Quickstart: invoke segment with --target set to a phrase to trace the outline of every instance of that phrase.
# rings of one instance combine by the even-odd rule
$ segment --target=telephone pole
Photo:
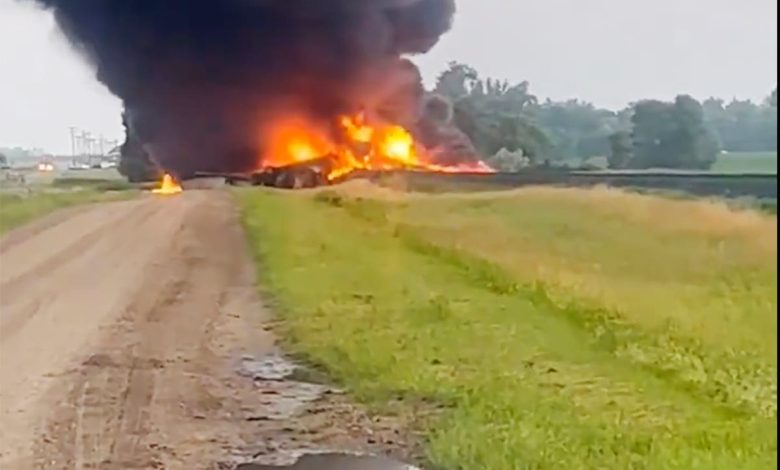
[[[91,134],[86,131],[82,131],[81,134],[82,146],[82,150],[87,158],[88,164],[90,167],[92,163],[91,146]]]
[[[72,164],[74,164],[75,166],[76,160],[76,132],[77,128],[73,126],[69,127],[71,142],[71,148]]]

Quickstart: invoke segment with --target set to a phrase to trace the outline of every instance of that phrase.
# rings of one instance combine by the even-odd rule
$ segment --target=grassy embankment
[[[28,194],[22,193],[0,193],[0,235],[11,229],[28,222],[33,219],[62,208],[79,204],[114,200],[129,197],[131,193],[127,191],[118,192],[113,188],[104,188],[96,184],[89,189],[88,185],[83,189],[62,190],[38,189]]]
[[[380,408],[400,396],[407,412],[422,401],[443,407],[436,419],[423,421],[430,463],[434,468],[491,469],[535,468],[760,469],[776,467],[777,237],[776,218],[699,201],[677,201],[607,190],[528,189],[500,194],[409,196],[359,185],[317,193],[239,192],[251,244],[258,256],[264,285],[275,295],[289,349],[326,370],[359,398]]]

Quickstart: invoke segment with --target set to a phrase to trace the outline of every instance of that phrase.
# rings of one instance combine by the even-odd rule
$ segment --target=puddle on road
[[[263,383],[259,402],[261,414],[256,413],[246,418],[251,421],[272,420],[283,420],[292,418],[306,410],[307,405],[317,400],[328,392],[328,388],[320,385],[297,382],[284,382]]]
[[[286,466],[265,465],[257,464],[247,464],[239,465],[235,470],[277,470],[281,469],[294,470],[417,470],[415,467],[382,457],[362,455],[338,454],[328,453],[326,454],[317,454],[305,455],[299,458],[295,464]]]
[[[239,365],[238,372],[241,376],[249,377],[255,380],[283,380],[291,376],[299,367],[278,353],[273,353],[261,358],[257,358],[250,356],[243,356]]]
[[[260,357],[243,356],[238,364],[237,374],[252,379],[257,389],[258,397],[251,410],[246,410],[245,420],[250,421],[276,423],[283,425],[285,421],[291,421],[307,412],[312,404],[329,394],[341,394],[339,390],[323,385],[295,380],[295,374],[303,369],[278,353],[274,353]],[[374,456],[358,453],[345,453],[343,449],[330,449],[297,441],[291,446],[293,440],[285,440],[287,445],[278,447],[270,441],[260,445],[266,449],[257,453],[257,449],[244,457],[235,454],[233,462],[243,462],[231,467],[237,470],[276,470],[280,469],[303,470],[418,470],[414,467],[385,457]]]
[[[330,387],[288,379],[298,370],[297,366],[279,354],[275,353],[258,359],[247,356],[242,358],[239,368],[238,373],[243,376],[252,378],[260,395],[256,412],[245,418],[250,421],[279,420],[289,419],[305,411],[308,405],[333,391]]]

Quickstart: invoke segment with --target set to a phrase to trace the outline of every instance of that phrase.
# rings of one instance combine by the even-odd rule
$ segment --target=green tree
[[[610,135],[609,138],[610,153],[608,159],[609,168],[614,169],[624,169],[630,167],[633,156],[633,144],[630,132],[626,131],[619,131]]]
[[[631,119],[632,127],[632,138],[634,150],[634,158],[631,165],[639,168],[648,168],[653,166],[666,167],[671,166],[672,159],[669,147],[668,137],[673,131],[673,121],[671,105],[657,100],[646,100],[636,103],[633,107],[633,114]]]
[[[652,168],[707,169],[714,163],[719,150],[717,140],[705,123],[702,105],[690,96],[680,95],[672,103],[650,100],[640,101],[634,105],[632,120],[632,134],[634,158],[631,159],[631,166],[637,168]]]
[[[530,117],[522,113],[515,113],[492,108],[489,103],[471,99],[458,101],[455,106],[454,117],[454,122],[472,141],[477,149],[484,155],[491,156],[503,149],[512,152],[520,151],[534,163],[549,153],[550,144],[546,134]]]
[[[563,159],[585,159],[595,156],[606,156],[610,153],[608,137],[621,128],[617,113],[603,109],[599,109],[589,103],[576,100],[571,100],[564,102],[555,102],[548,100],[543,103],[532,108],[531,113],[550,137],[554,156]]]
[[[453,100],[458,100],[467,96],[471,93],[478,80],[478,75],[475,69],[467,65],[456,62],[450,62],[448,68],[438,76],[435,93]]]
[[[451,63],[447,71],[440,75],[435,89],[437,94],[449,98],[453,103],[453,122],[463,133],[469,137],[478,151],[487,156],[493,156],[502,149],[511,152],[522,151],[523,155],[533,161],[547,153],[550,146],[549,140],[544,132],[529,114],[528,109],[537,102],[536,97],[530,93],[528,81],[514,84],[504,81],[489,79],[483,80],[473,68],[459,63]]]
[[[769,151],[777,149],[777,93],[776,89],[759,105],[749,101],[732,100],[729,104],[713,97],[701,103],[688,96],[679,96],[671,103],[654,100],[639,101],[618,112],[598,108],[589,103],[576,100],[561,102],[545,101],[540,103],[532,93],[528,82],[513,83],[489,78],[483,80],[474,68],[454,61],[438,78],[436,92],[451,102],[451,106],[441,108],[441,119],[448,119],[471,140],[475,148],[484,155],[491,156],[503,148],[511,153],[518,150],[533,163],[543,160],[583,160],[595,156],[608,156],[612,165],[633,167],[708,168],[720,148],[732,151]],[[628,139],[631,143],[630,157],[626,157],[626,137],[624,131],[629,132]]]
[[[675,100],[673,107],[673,114],[676,126],[674,133],[670,136],[672,151],[675,156],[678,167],[696,169],[709,169],[715,162],[720,149],[714,134],[705,124],[702,105],[696,100],[688,95],[680,95]]]
[[[723,100],[712,98],[704,101],[703,106],[706,123],[715,131],[721,145],[725,150],[738,152],[763,151],[777,150],[777,122],[776,89],[759,105],[747,100],[733,100],[726,105]]]

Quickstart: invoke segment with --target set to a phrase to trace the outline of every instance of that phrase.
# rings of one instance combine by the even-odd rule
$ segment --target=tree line
[[[515,83],[481,77],[475,69],[467,65],[453,62],[438,77],[434,93],[446,97],[452,104],[453,123],[470,138],[476,147],[497,169],[514,170],[519,166],[559,160],[584,160],[596,156],[607,156],[610,168],[623,169],[664,168],[709,169],[720,151],[777,151],[777,93],[776,89],[761,103],[737,100],[727,103],[720,99],[710,98],[702,103],[687,95],[679,95],[671,102],[655,100],[640,100],[619,111],[598,108],[589,103],[578,100],[558,102],[550,100],[541,101],[530,92],[530,84],[526,81]]]

